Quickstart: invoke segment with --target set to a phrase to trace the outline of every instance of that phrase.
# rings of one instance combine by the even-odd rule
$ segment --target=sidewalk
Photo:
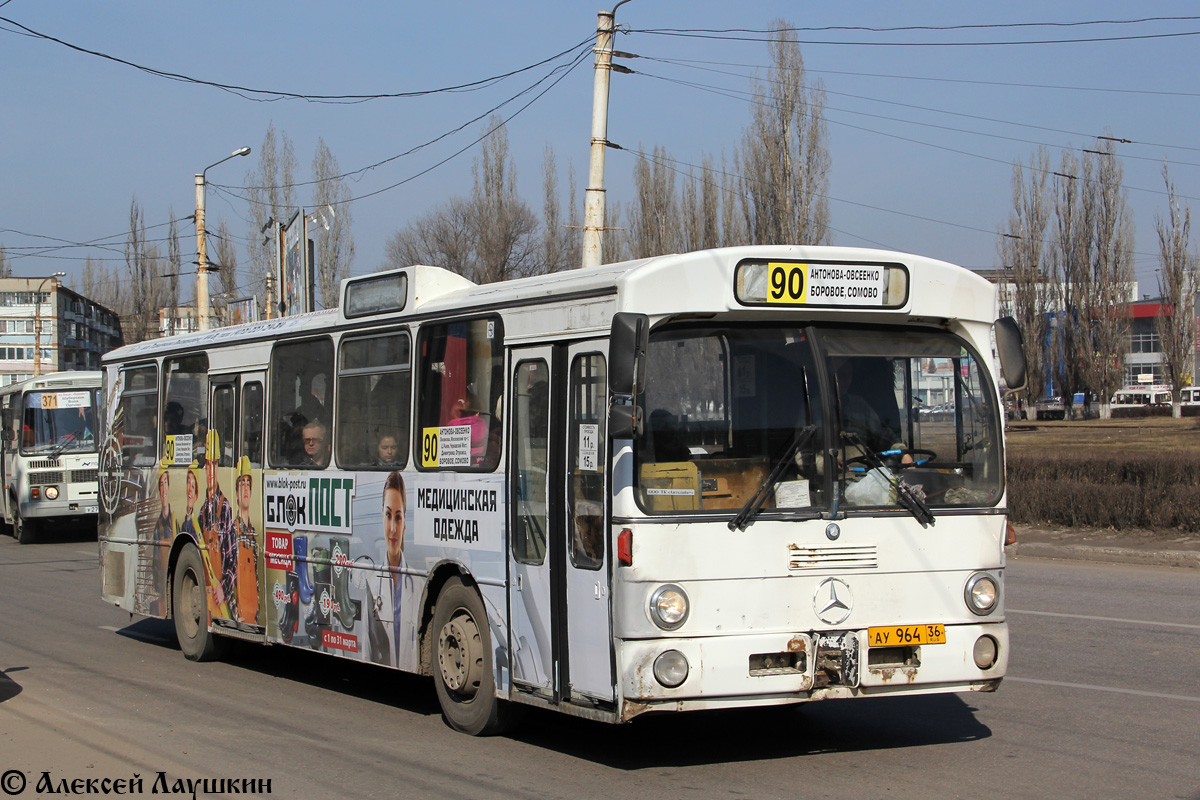
[[[1200,569],[1200,533],[1190,533],[1179,531],[1114,531],[1090,529],[1057,529],[1017,526],[1017,543],[1005,549],[1010,557],[1050,558]]]

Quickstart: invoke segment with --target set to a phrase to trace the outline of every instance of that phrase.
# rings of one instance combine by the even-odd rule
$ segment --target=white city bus
[[[98,415],[101,374],[98,370],[47,374],[0,388],[0,450],[2,454],[3,492],[0,498],[0,514],[13,535],[21,544],[33,541],[40,526],[53,523],[95,529],[98,511]]]
[[[433,266],[417,266],[346,280],[339,309],[126,346],[105,356],[106,444],[102,456],[101,587],[104,599],[138,614],[172,618],[186,657],[212,659],[228,637],[306,648],[431,676],[451,726],[472,734],[499,731],[524,704],[617,723],[651,712],[795,703],[826,698],[994,690],[1004,676],[1009,652],[1003,593],[1007,526],[1001,406],[990,353],[995,289],[982,278],[950,264],[888,251],[773,245],[678,254],[483,286]],[[994,323],[1008,386],[1021,386],[1023,363],[1014,326]],[[921,416],[913,399],[949,374],[954,413]]]

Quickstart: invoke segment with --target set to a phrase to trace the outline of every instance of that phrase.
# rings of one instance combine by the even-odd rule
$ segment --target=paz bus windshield
[[[978,358],[961,339],[940,330],[882,330],[823,327],[674,327],[652,333],[648,352],[647,385],[642,396],[642,427],[636,442],[636,485],[641,508],[654,515],[742,509],[773,472],[777,477],[763,506],[763,514],[785,511],[793,516],[903,505],[896,482],[904,483],[928,509],[997,505],[1003,491],[998,408],[995,393]]]
[[[96,397],[94,388],[81,390],[28,392],[25,396],[23,414],[21,452],[26,455],[71,452],[94,452],[96,448]]]

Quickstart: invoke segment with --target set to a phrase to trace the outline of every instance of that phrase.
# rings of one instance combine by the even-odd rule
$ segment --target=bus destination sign
[[[819,264],[770,262],[768,266],[766,301],[771,304],[796,305],[883,306],[887,286],[888,272],[884,265],[864,264]]]

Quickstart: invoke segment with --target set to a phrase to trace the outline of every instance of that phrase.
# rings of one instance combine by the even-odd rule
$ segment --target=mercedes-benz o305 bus
[[[0,514],[13,535],[21,544],[33,541],[40,526],[49,524],[70,525],[95,529],[98,512],[98,416],[101,375],[100,371],[54,372],[0,388],[0,448],[2,452],[3,492],[0,502]]]
[[[1001,407],[990,342],[994,326],[1009,387],[1020,386],[1023,361],[1014,327],[994,322],[994,287],[967,269],[899,252],[773,245],[671,255],[483,286],[433,266],[417,266],[348,279],[338,309],[126,346],[105,356],[106,443],[102,459],[101,587],[104,599],[137,614],[174,618],[181,649],[191,660],[214,658],[229,637],[303,648],[431,676],[449,724],[474,735],[499,730],[525,704],[616,723],[650,712],[787,704],[822,699],[996,689],[1009,658],[1003,594],[1007,526]],[[953,400],[953,414],[919,416],[916,400],[933,392]]]

